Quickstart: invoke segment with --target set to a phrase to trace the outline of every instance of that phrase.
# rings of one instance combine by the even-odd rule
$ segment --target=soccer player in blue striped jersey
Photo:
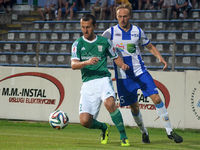
[[[150,143],[148,132],[144,125],[143,121],[142,116],[139,109],[139,104],[137,100],[137,90],[141,89],[145,97],[150,97],[155,105],[157,113],[159,116],[166,130],[168,138],[173,139],[176,143],[180,143],[183,141],[182,137],[175,133],[171,126],[167,110],[165,106],[158,93],[157,88],[154,82],[152,77],[147,70],[142,59],[141,54],[139,47],[140,45],[144,46],[164,65],[163,70],[167,69],[167,64],[155,46],[153,46],[141,28],[130,23],[129,21],[131,17],[132,12],[132,8],[127,5],[121,5],[116,8],[116,17],[118,21],[118,24],[107,29],[103,34],[104,37],[106,37],[112,41],[114,46],[119,53],[123,59],[125,63],[129,65],[130,69],[125,71],[121,69],[114,64],[116,81],[117,81],[117,88],[121,106],[130,106],[133,118],[139,127],[142,133],[142,141],[145,143]]]

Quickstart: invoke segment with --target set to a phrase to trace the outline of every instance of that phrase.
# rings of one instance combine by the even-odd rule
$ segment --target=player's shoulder
[[[103,36],[99,35],[97,35],[98,43],[100,43],[106,46],[106,45],[109,46],[111,45],[111,41],[107,38]]]
[[[113,30],[119,29],[119,24],[112,26],[108,29]]]
[[[76,40],[77,42],[81,42],[84,41],[83,38],[83,36],[82,36],[77,39]]]
[[[110,31],[118,27],[118,25],[113,25],[115,26],[111,26],[104,31],[105,32],[112,32]]]
[[[82,42],[83,42],[83,41],[82,37],[80,37],[74,41],[73,44],[77,44],[76,45]]]
[[[105,37],[100,35],[97,35],[97,38],[99,41],[106,42],[109,40]]]
[[[143,31],[141,27],[136,25],[133,25],[132,23],[132,30],[136,30]]]

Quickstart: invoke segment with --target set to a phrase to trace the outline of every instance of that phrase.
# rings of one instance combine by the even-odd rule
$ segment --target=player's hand
[[[93,57],[89,59],[88,62],[89,65],[93,65],[98,63],[99,59],[100,58],[94,57]]]
[[[160,59],[159,61],[164,64],[163,71],[166,70],[168,65],[167,64],[167,63],[164,59]]]
[[[164,64],[163,71],[167,69],[167,63],[165,62]]]
[[[129,68],[129,66],[128,65],[124,63],[123,65],[122,63],[121,69],[124,70],[128,70]]]

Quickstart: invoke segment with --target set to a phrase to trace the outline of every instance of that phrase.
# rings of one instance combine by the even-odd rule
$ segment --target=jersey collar
[[[83,40],[89,43],[92,43],[96,41],[97,39],[97,34],[95,38],[95,39],[91,41],[86,39],[84,36],[82,36]]]
[[[117,25],[119,29],[123,32],[130,32],[132,29],[132,24],[130,24],[130,27],[128,31],[124,31],[119,25],[120,24]]]

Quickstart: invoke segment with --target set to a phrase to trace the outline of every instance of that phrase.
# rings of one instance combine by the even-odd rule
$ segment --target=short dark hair
[[[94,16],[91,14],[86,14],[82,16],[81,19],[81,20],[86,21],[92,20],[92,23],[95,27],[96,23],[96,19],[95,16]]]

